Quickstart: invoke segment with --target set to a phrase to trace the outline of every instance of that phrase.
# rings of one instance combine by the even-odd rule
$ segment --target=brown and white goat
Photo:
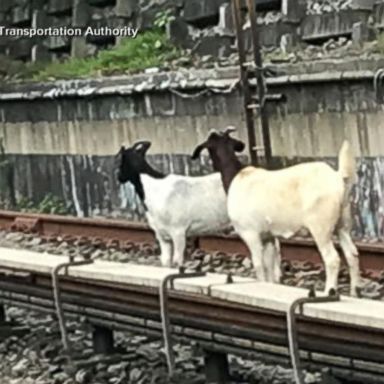
[[[213,131],[205,142],[196,147],[192,156],[195,160],[204,148],[208,150],[215,170],[220,172],[224,188],[227,194],[227,207],[229,217],[236,231],[246,244],[251,252],[253,266],[259,280],[264,281],[271,281],[273,262],[267,260],[263,249],[262,238],[265,233],[277,237],[289,238],[304,228],[310,232],[319,250],[325,265],[326,277],[326,292],[333,288],[336,290],[340,259],[332,240],[335,229],[348,264],[351,278],[351,295],[356,296],[360,280],[358,252],[350,236],[350,208],[348,195],[355,178],[355,161],[348,142],[344,142],[339,153],[339,167],[337,171],[324,162],[308,162],[282,169],[271,171],[252,166],[243,166],[235,155],[245,144],[229,135],[235,128],[229,126],[224,133]]]

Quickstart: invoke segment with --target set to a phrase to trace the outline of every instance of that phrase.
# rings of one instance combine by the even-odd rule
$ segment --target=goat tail
[[[345,140],[340,150],[338,160],[338,171],[343,179],[347,184],[351,185],[355,182],[357,178],[356,173],[356,162],[349,141]]]

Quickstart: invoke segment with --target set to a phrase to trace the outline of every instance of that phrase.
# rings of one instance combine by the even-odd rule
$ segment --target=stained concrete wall
[[[145,138],[153,141],[152,153],[191,153],[194,147],[202,141],[211,128],[222,128],[228,125],[238,126],[240,138],[246,140],[241,94],[237,91],[230,94],[207,94],[194,98],[183,98],[167,90],[127,96],[100,96],[90,99],[86,97],[66,98],[55,100],[7,101],[0,104],[1,123],[0,135],[4,137],[7,151],[11,153],[30,154],[48,154],[110,155],[115,154],[122,143],[130,143]],[[376,103],[371,80],[356,80],[345,82],[331,82],[269,86],[270,92],[288,95],[288,102],[269,104],[273,153],[277,156],[288,157],[319,157],[336,155],[344,138],[350,140],[357,156],[381,156],[384,152],[384,105]]]
[[[142,207],[129,186],[119,187],[115,175],[115,156],[122,143],[131,144],[136,140],[149,139],[154,144],[150,150],[150,162],[157,168],[165,172],[195,175],[212,171],[206,157],[194,164],[188,158],[193,149],[206,135],[211,128],[221,128],[231,124],[239,127],[239,138],[246,139],[241,97],[238,90],[231,91],[235,78],[223,73],[202,83],[196,73],[189,72],[187,80],[179,73],[179,84],[160,89],[156,84],[166,84],[165,74],[158,83],[152,76],[149,87],[142,82],[140,88],[130,87],[133,79],[97,80],[97,88],[91,83],[65,83],[45,85],[4,86],[0,91],[0,133],[14,171],[15,199],[25,196],[39,203],[49,191],[64,200],[74,213],[81,216],[123,216],[137,220],[142,218]],[[281,92],[287,96],[287,103],[269,104],[273,154],[285,165],[311,158],[322,158],[334,165],[340,145],[346,137],[350,140],[359,159],[358,164],[359,181],[352,194],[355,237],[384,238],[384,172],[383,107],[372,88],[373,71],[347,73],[340,80],[335,77],[320,81],[319,74],[300,78],[296,76],[269,79],[269,92]],[[112,88],[111,81],[120,85]]]

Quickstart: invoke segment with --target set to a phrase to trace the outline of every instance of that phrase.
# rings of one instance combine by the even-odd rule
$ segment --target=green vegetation
[[[21,198],[17,204],[17,209],[23,212],[42,213],[53,214],[66,215],[71,213],[71,209],[67,207],[65,203],[59,198],[51,194],[47,194],[43,199],[43,200],[36,204],[29,199],[25,198]]]
[[[382,31],[377,37],[377,41],[376,45],[375,50],[377,53],[384,54],[384,34]]]
[[[155,17],[154,25],[159,28],[165,28],[167,24],[175,19],[172,9],[168,9],[168,10],[158,12]]]
[[[154,31],[149,31],[138,35],[135,39],[126,39],[118,46],[110,50],[101,51],[96,57],[84,59],[74,59],[61,63],[55,63],[49,64],[46,68],[39,72],[34,77],[35,80],[45,80],[53,77],[58,78],[71,78],[82,77],[96,74],[101,72],[104,75],[126,72],[135,72],[143,70],[150,67],[160,66],[166,62],[180,56],[179,51],[172,45],[171,45],[164,32]]]
[[[40,81],[58,79],[65,79],[87,77],[98,75],[108,75],[122,73],[135,73],[151,67],[161,67],[166,63],[181,56],[181,51],[171,44],[164,31],[160,28],[155,30],[139,33],[135,39],[128,38],[123,40],[119,45],[109,50],[100,51],[96,56],[83,59],[70,59],[66,61],[49,63],[44,65],[40,64],[27,64],[17,63],[16,68],[14,63],[3,64],[3,72],[0,64],[0,75],[18,79]],[[164,20],[170,16],[167,14],[158,22],[162,25]],[[17,70],[15,74],[15,67]]]

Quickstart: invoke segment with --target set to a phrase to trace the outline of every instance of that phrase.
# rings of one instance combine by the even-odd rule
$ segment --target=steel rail
[[[261,342],[268,342],[283,346],[287,346],[286,323],[285,313],[229,302],[202,295],[187,294],[175,291],[170,291],[170,310],[176,325],[190,327],[194,326],[209,333],[220,330],[231,337],[252,339]],[[67,304],[84,306],[85,298],[87,305],[104,310],[110,313],[118,313],[147,319],[151,321],[160,321],[160,312],[158,290],[154,288],[142,287],[71,278],[64,275],[61,280],[62,300]],[[340,324],[323,320],[299,317],[300,342],[304,349],[324,353],[332,353],[337,351],[341,356],[348,356],[358,359],[362,357],[360,347],[368,349],[365,354],[367,359],[376,362],[384,363],[384,352],[382,348],[384,341],[384,331],[360,326]],[[4,277],[0,280],[0,291],[12,292],[15,298],[24,297],[28,294],[46,299],[52,300],[51,288],[52,284],[50,276],[35,275],[33,285],[29,279],[23,283],[21,279],[14,280]]]
[[[229,302],[203,295],[182,293],[172,290],[169,294],[169,309],[175,329],[175,333],[188,339],[197,341],[211,348],[237,349],[241,354],[257,353],[270,355],[286,359],[289,355],[287,350],[287,326],[285,313]],[[61,300],[66,313],[75,313],[86,318],[101,318],[105,326],[117,327],[128,322],[132,329],[161,332],[161,321],[158,289],[118,283],[108,283],[95,280],[86,280],[63,275],[61,279]],[[311,318],[299,315],[298,329],[300,346],[305,353],[305,365],[310,363],[325,366],[324,361],[313,361],[315,355],[338,356],[326,364],[358,373],[370,372],[376,375],[375,364],[379,365],[384,372],[384,354],[382,347],[384,340],[384,330],[372,329],[368,327],[349,325]],[[55,311],[54,301],[52,295],[52,280],[50,274],[15,275],[10,273],[0,276],[0,302],[13,303],[23,303],[42,310]],[[367,368],[361,364],[362,359],[367,362]]]
[[[51,237],[62,236],[74,241],[79,240],[93,242],[93,241],[111,243],[122,247],[126,242],[134,243],[151,243],[156,240],[148,224],[111,219],[78,218],[71,216],[66,216],[42,214],[35,214],[0,210],[0,229],[7,230],[31,231],[43,236]],[[321,259],[314,242],[310,239],[297,238],[288,240],[281,240],[282,258],[291,261],[309,261],[315,263],[321,263]],[[218,251],[229,253],[237,253],[248,255],[250,254],[244,243],[235,235],[220,235],[212,234],[197,238],[196,246],[207,252]],[[379,242],[373,244],[356,242],[360,255],[361,268],[379,273],[384,270],[384,244]]]

